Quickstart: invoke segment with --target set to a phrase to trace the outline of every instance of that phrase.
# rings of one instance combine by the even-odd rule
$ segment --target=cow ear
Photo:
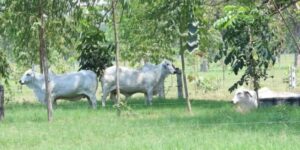
[[[248,91],[244,91],[244,94],[250,96],[248,97],[252,97],[251,93]]]

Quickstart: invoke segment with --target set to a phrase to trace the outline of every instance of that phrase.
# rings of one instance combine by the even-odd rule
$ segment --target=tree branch
[[[295,44],[297,48],[299,53],[300,53],[300,46],[298,44],[296,39],[294,35],[291,31],[291,30],[288,25],[285,19],[281,13],[281,9],[278,8],[274,0],[272,0],[273,4],[274,4],[275,8],[279,14],[288,30],[289,34],[290,33],[294,43],[295,43]]]
[[[295,4],[300,1],[300,0],[295,0],[291,2],[285,6],[281,8],[278,8],[277,4],[273,1],[275,0],[272,0],[273,3],[275,7],[275,12],[274,12],[269,16],[272,16],[278,13],[279,13],[284,10]]]

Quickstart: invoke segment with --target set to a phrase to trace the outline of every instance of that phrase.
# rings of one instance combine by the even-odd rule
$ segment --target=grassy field
[[[86,100],[82,100],[78,102],[60,102],[54,112],[54,120],[51,124],[47,122],[47,116],[45,107],[37,102],[31,90],[26,87],[17,84],[18,79],[27,68],[22,69],[14,68],[10,83],[11,92],[6,88],[6,97],[10,100],[6,105],[6,115],[4,121],[0,123],[0,150],[15,149],[73,149],[110,149],[126,149],[130,150],[153,149],[157,150],[162,149],[222,149],[251,149],[267,150],[272,149],[296,149],[300,147],[300,107],[286,106],[279,106],[260,108],[248,114],[240,114],[236,112],[234,106],[228,102],[233,96],[227,90],[239,77],[232,74],[228,67],[224,72],[225,78],[223,80],[222,66],[218,63],[211,64],[209,71],[205,73],[197,71],[200,64],[192,60],[187,60],[187,76],[197,79],[189,82],[189,93],[192,100],[193,115],[187,113],[184,101],[177,100],[176,86],[176,76],[169,76],[165,82],[167,100],[160,100],[156,99],[151,107],[144,106],[144,99],[137,95],[132,98],[128,103],[132,110],[123,112],[121,117],[117,117],[116,112],[111,103],[105,108],[99,108],[95,110],[90,109]],[[288,89],[288,84],[283,82],[287,75],[289,67],[292,63],[293,55],[285,55],[281,57],[281,62],[270,68],[269,73],[275,77],[262,82],[262,86],[266,86],[276,91],[291,91],[296,92],[300,91],[299,87],[293,90]],[[202,87],[197,87],[195,81],[201,78],[208,80],[207,86],[211,86],[215,89],[206,90]],[[101,88],[97,93],[98,100],[100,100]]]
[[[236,113],[233,106],[229,102],[203,101],[193,101],[193,115],[188,114],[185,109],[185,103],[178,100],[166,100],[164,101],[156,100],[153,106],[147,107],[143,105],[143,100],[130,100],[129,105],[133,110],[130,112],[125,110],[120,118],[116,116],[116,110],[112,108],[111,104],[107,107],[94,110],[88,108],[87,102],[83,101],[79,102],[66,102],[60,103],[54,112],[54,120],[51,124],[47,122],[46,114],[46,110],[42,105],[34,103],[26,103],[8,104],[6,110],[6,118],[0,125],[0,149],[6,150],[11,149],[82,149],[86,150],[91,149],[126,149],[130,150],[151,149],[155,150],[164,149],[237,149],[258,149],[262,150],[267,149],[289,149],[293,150],[300,147],[300,111],[299,107],[279,106],[259,109],[251,113],[245,114]]]
[[[208,72],[199,72],[200,68],[200,63],[201,59],[192,57],[194,59],[188,58],[193,55],[187,55],[186,73],[188,77],[196,78],[192,81],[188,81],[188,85],[189,93],[190,98],[196,100],[202,99],[211,100],[231,100],[233,95],[227,90],[231,85],[238,80],[242,72],[237,76],[233,74],[229,67],[226,68],[224,74],[224,78],[223,80],[222,64],[218,63],[211,63]],[[288,89],[288,83],[282,81],[288,78],[289,67],[293,64],[293,55],[281,55],[281,62],[276,64],[270,68],[268,72],[270,76],[274,77],[261,82],[261,86],[265,86],[275,91],[286,91],[299,92],[300,90],[299,81],[296,89]],[[14,67],[12,71],[13,73],[11,79],[10,78],[11,90],[12,92],[8,93],[7,90],[5,94],[9,97],[11,101],[26,102],[36,102],[33,92],[28,88],[17,83],[22,75],[28,68],[22,68]],[[165,85],[166,97],[174,99],[177,98],[177,80],[175,75],[169,75],[165,81]],[[199,79],[204,79],[209,81],[205,83],[207,87],[214,87],[211,89],[207,89],[203,87],[196,86],[196,84]],[[97,92],[97,97],[100,101],[101,93],[101,86],[99,82],[99,88]],[[180,68],[180,60],[175,60],[175,65]],[[78,70],[74,67],[70,70],[64,70],[67,72]],[[133,96],[137,98],[143,96],[143,94],[137,94]],[[300,74],[297,69],[297,78],[300,79]],[[56,71],[54,66],[51,68],[57,73],[61,73]]]

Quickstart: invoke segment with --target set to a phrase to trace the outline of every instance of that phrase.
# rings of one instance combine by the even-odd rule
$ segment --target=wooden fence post
[[[289,85],[291,89],[295,89],[296,87],[296,68],[293,66],[291,66],[290,69],[289,81]]]
[[[0,121],[3,120],[4,116],[4,88],[1,84],[0,86]]]
[[[180,69],[179,68],[175,68],[177,69],[177,75],[176,73],[177,79],[177,87],[178,95],[178,99],[182,99],[183,97],[183,93],[182,78],[182,73]]]
[[[160,84],[159,82],[159,91],[158,92],[159,98],[160,98],[162,99],[160,100],[165,99],[165,89],[164,82],[163,80]]]

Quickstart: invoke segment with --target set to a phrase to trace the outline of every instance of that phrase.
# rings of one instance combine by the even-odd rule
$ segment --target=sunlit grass
[[[0,149],[111,149],[200,149],[293,149],[300,146],[300,111],[299,107],[281,106],[262,108],[251,113],[245,114],[236,113],[233,106],[229,102],[215,101],[193,101],[193,115],[188,114],[184,101],[171,99],[163,101],[159,100],[155,100],[153,106],[149,107],[145,106],[143,100],[139,99],[134,99],[127,102],[132,111],[124,111],[120,117],[117,117],[116,111],[110,102],[106,108],[99,108],[96,110],[89,109],[88,105],[85,101],[75,102],[61,102],[54,111],[54,119],[52,123],[47,122],[46,108],[40,104],[34,103],[11,103],[6,106],[6,118],[0,125]]]

